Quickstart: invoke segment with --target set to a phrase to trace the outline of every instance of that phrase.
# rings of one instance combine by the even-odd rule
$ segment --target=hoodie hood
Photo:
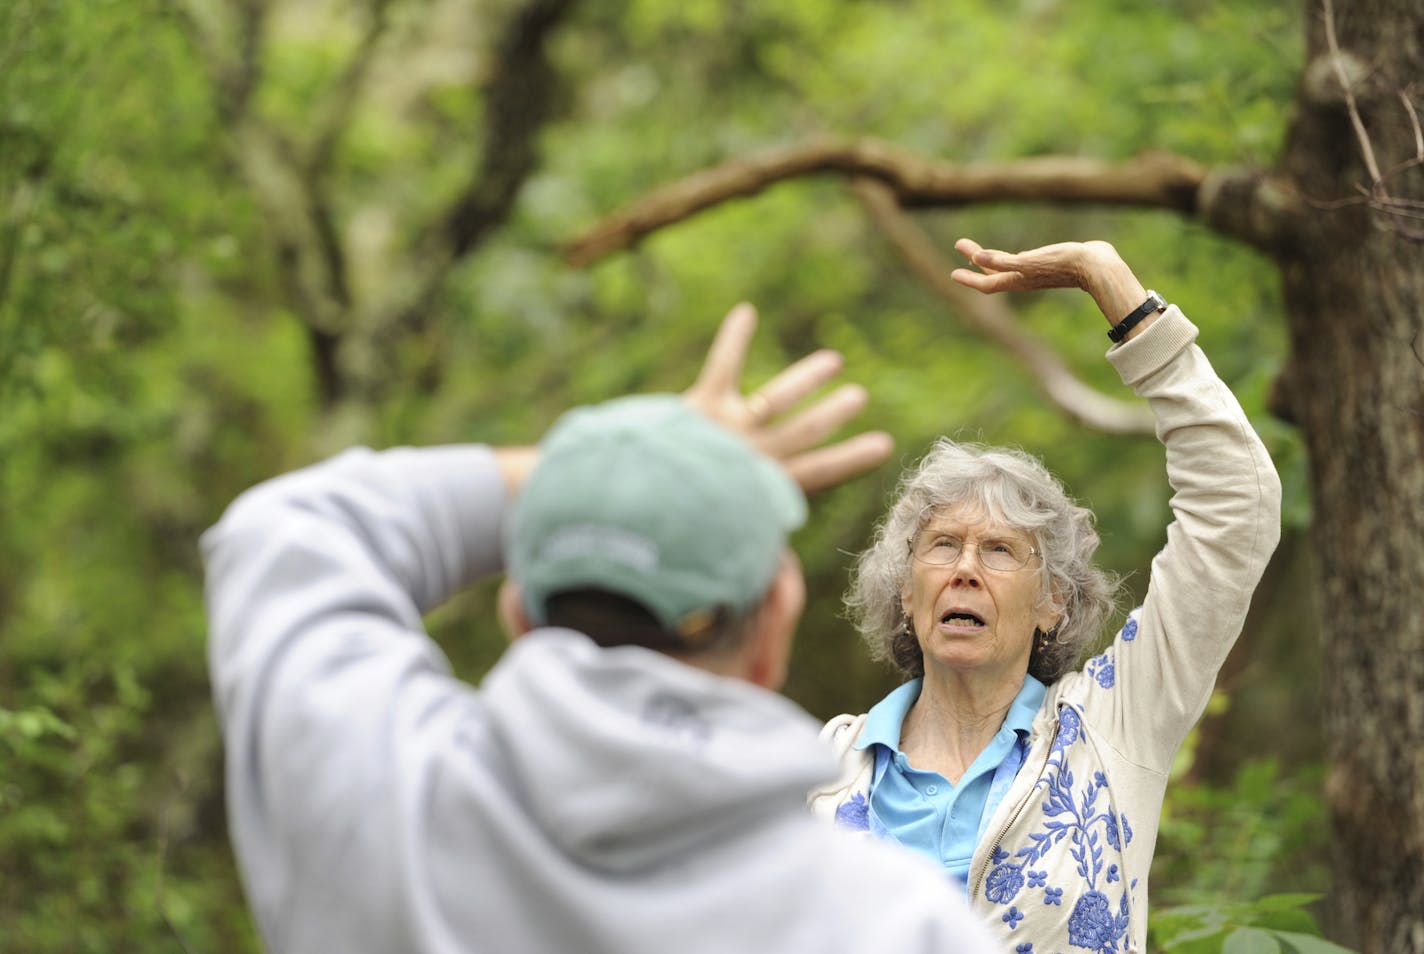
[[[782,696],[738,680],[717,676],[642,647],[599,648],[581,633],[543,628],[518,639],[483,683],[491,727],[507,766],[507,778],[517,798],[551,840],[582,864],[623,872],[682,856],[692,845],[778,818],[803,805],[806,792],[836,775],[835,759],[817,739],[819,724]]]

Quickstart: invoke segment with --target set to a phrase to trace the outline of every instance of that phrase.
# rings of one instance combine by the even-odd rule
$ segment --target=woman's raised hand
[[[1094,298],[1110,325],[1115,324],[1146,300],[1146,291],[1111,244],[1101,241],[1056,243],[1017,253],[984,248],[972,239],[961,238],[954,247],[979,269],[959,268],[950,273],[952,280],[983,293],[1061,288],[1076,288],[1086,291]]]
[[[1016,253],[984,248],[972,239],[960,238],[954,247],[982,271],[976,272],[967,268],[955,269],[950,276],[953,280],[985,293],[1015,290],[1030,290],[1054,288],[1075,288],[1090,290],[1097,272],[1113,263],[1121,263],[1121,259],[1109,243],[1099,241],[1058,243]]]

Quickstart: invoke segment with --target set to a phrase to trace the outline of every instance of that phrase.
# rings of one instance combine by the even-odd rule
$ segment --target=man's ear
[[[778,691],[785,685],[795,632],[805,606],[805,582],[798,562],[791,556],[783,561],[757,613],[753,632],[748,635],[743,678],[756,685]]]
[[[499,588],[497,596],[497,615],[508,640],[513,641],[528,633],[533,627],[523,607],[521,589],[507,576]]]

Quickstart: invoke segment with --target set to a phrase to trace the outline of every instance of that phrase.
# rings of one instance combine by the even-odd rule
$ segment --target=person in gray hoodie
[[[739,306],[722,326],[698,383],[685,394],[630,397],[565,414],[536,449],[473,445],[350,452],[248,490],[204,536],[212,682],[224,739],[231,838],[261,939],[274,952],[603,952],[985,952],[997,949],[935,867],[894,846],[857,839],[819,824],[803,809],[804,792],[835,778],[836,764],[808,715],[777,693],[806,593],[786,537],[805,517],[804,491],[835,484],[887,457],[888,438],[868,433],[825,447],[822,440],[861,409],[864,392],[845,387],[795,413],[792,408],[839,370],[834,354],[812,354],[745,398],[737,381],[755,315]],[[468,583],[504,570],[498,610],[515,641],[478,688],[456,679],[421,618]]]

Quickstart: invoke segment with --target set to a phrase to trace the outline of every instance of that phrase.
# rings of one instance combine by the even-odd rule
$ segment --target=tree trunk
[[[1279,172],[1305,200],[1303,216],[1280,255],[1292,350],[1281,391],[1287,411],[1301,427],[1309,450],[1325,668],[1325,729],[1330,767],[1326,795],[1332,830],[1334,885],[1330,901],[1331,935],[1366,952],[1424,952],[1424,587],[1424,220],[1417,202],[1424,199],[1424,165],[1405,165],[1421,151],[1415,105],[1424,71],[1424,7],[1416,0],[1338,0],[1321,8],[1312,0],[1307,9],[1309,63]],[[1332,57],[1331,22],[1341,57]],[[1368,202],[1359,189],[1375,182]]]

